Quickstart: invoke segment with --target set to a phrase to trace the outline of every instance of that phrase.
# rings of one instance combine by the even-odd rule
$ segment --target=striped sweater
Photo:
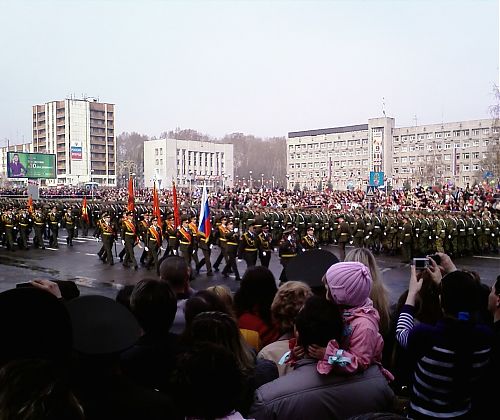
[[[399,344],[408,351],[413,370],[410,399],[411,417],[416,418],[441,418],[446,419],[469,416],[472,412],[474,395],[486,371],[490,356],[492,337],[492,331],[485,326],[451,319],[443,319],[435,325],[420,324],[415,326],[413,314],[414,308],[410,305],[405,305],[402,310],[397,323],[396,337]]]

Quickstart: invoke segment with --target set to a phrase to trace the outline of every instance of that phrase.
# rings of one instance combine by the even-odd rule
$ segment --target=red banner
[[[82,219],[89,223],[89,219],[87,207],[87,201],[86,196],[84,196],[82,204],[82,212],[81,210],[82,215]]]
[[[128,203],[127,210],[130,211],[134,211],[135,204],[134,195],[133,179],[131,175],[129,178],[128,189]]]
[[[179,208],[177,198],[177,193],[175,183],[176,182],[172,181],[173,186],[172,195],[173,193],[173,198],[174,218],[174,223],[176,228],[180,226],[181,223],[180,216]]]
[[[153,214],[158,220],[158,226],[163,227],[161,213],[160,209],[159,202],[158,192],[156,188],[156,182],[154,182],[153,191]]]
[[[33,202],[32,197],[30,194],[27,204],[27,206],[30,213],[33,213]]]

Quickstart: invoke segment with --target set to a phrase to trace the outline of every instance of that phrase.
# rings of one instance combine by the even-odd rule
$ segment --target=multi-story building
[[[148,140],[144,144],[144,187],[151,187],[156,179],[161,187],[169,188],[173,180],[181,187],[193,187],[205,184],[210,187],[215,188],[232,187],[234,180],[233,153],[233,145],[220,143],[171,139]]]
[[[447,182],[462,186],[472,182],[481,176],[481,160],[485,157],[486,149],[491,142],[498,141],[499,129],[491,119],[396,128],[394,118],[379,118],[369,119],[367,124],[297,132],[289,132],[287,142],[287,187],[291,189],[295,186],[317,189],[321,184],[325,189],[330,181],[334,189],[363,188],[367,185],[370,171],[384,172],[387,181],[394,187],[400,187],[407,183],[412,186],[419,184],[428,185]]]
[[[48,185],[53,183],[76,185],[85,182],[95,182],[102,185],[111,186],[116,186],[116,157],[115,116],[113,104],[101,103],[93,99],[75,99],[71,98],[60,101],[54,101],[41,105],[34,105],[32,114],[33,118],[33,138],[32,151],[40,153],[56,153],[57,171],[57,180],[47,180]]]

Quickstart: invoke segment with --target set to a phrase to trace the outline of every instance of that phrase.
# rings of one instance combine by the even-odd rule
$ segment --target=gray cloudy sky
[[[387,114],[396,118],[397,126],[413,125],[416,114],[419,124],[489,117],[488,108],[493,103],[492,86],[499,81],[499,13],[497,0],[303,1],[51,1],[0,0],[0,141],[9,137],[12,141],[31,140],[31,105],[64,98],[71,94],[97,96],[102,101],[116,104],[117,132],[136,131],[153,136],[174,127],[191,128],[216,136],[237,131],[264,136],[280,136],[292,131],[361,123],[382,114],[382,97],[385,97]]]

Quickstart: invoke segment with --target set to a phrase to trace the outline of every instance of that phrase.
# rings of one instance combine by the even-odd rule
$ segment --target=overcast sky
[[[235,132],[252,133],[263,137],[282,136],[293,131],[366,123],[368,118],[381,116],[384,96],[387,115],[395,117],[397,126],[415,125],[415,116],[419,124],[489,117],[488,108],[493,103],[492,88],[499,75],[499,13],[497,0],[305,1],[104,1],[0,0],[0,146],[9,138],[13,141],[31,141],[31,106],[65,98],[72,94],[98,97],[102,101],[116,104],[116,132],[135,131],[152,136],[169,129],[192,128],[214,136]]]

